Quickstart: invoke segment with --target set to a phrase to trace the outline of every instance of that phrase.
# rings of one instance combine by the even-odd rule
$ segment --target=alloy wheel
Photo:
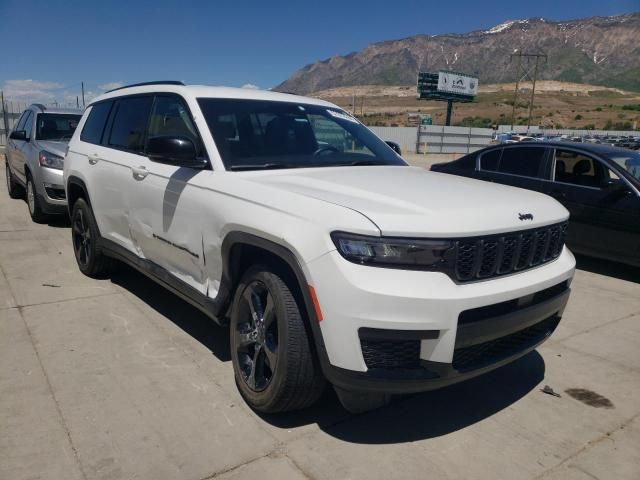
[[[89,264],[91,252],[91,231],[83,210],[79,209],[75,215],[72,227],[73,233],[73,244],[76,257],[79,263],[84,266]]]
[[[246,286],[239,304],[240,321],[235,325],[234,333],[239,367],[242,378],[249,388],[255,391],[262,391],[268,387],[272,379],[277,366],[278,350],[278,330],[274,299],[265,284],[259,281],[254,281]]]
[[[35,210],[35,194],[33,184],[33,182],[30,178],[27,182],[27,202],[30,213],[33,215]]]

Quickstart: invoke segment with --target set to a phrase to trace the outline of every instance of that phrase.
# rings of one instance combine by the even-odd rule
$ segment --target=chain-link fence
[[[22,113],[31,103],[25,102],[13,101],[5,99],[3,96],[0,96],[0,150],[6,145],[7,138],[9,133],[14,127]]]
[[[21,100],[15,100],[4,97],[4,93],[0,92],[0,154],[6,145],[8,136],[15,126],[22,113],[31,105],[35,103],[39,103],[47,107],[75,108],[77,106],[70,103],[63,105],[57,102],[51,103],[33,102]]]

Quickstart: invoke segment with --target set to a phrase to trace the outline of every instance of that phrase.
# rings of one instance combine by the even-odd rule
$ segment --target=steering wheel
[[[324,152],[332,152],[339,153],[340,151],[339,149],[335,147],[330,145],[325,145],[327,146],[322,146],[317,149],[313,154],[314,156],[318,156]]]

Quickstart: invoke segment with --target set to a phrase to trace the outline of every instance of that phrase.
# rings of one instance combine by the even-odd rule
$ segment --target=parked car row
[[[570,135],[566,134],[558,135],[552,135],[541,133],[518,134],[513,132],[507,132],[505,133],[498,133],[494,136],[493,143],[510,144],[524,142],[536,142],[544,141],[563,142],[584,143],[601,144],[634,150],[640,150],[640,136],[615,136],[593,135]]]
[[[573,251],[587,255],[629,264],[640,266],[640,153],[610,146],[585,143],[545,142],[488,147],[449,163],[433,165],[432,170],[529,189],[553,196],[570,211],[568,244]]]
[[[261,412],[278,412],[311,406],[330,382],[347,409],[358,412],[386,403],[390,395],[435,389],[474,377],[517,359],[545,341],[557,327],[569,296],[576,261],[564,244],[569,212],[553,198],[539,193],[442,174],[408,166],[394,150],[343,109],[322,100],[272,92],[186,85],[179,82],[153,82],[116,89],[93,100],[82,116],[32,106],[19,123],[8,152],[7,179],[10,194],[15,197],[25,188],[32,193],[30,212],[66,201],[71,221],[71,240],[78,268],[89,277],[106,276],[118,260],[132,266],[204,312],[214,321],[229,327],[231,361],[239,391],[250,406]],[[48,114],[56,115],[55,134],[44,128]],[[75,128],[63,160],[63,144]],[[54,199],[49,190],[65,191]]]

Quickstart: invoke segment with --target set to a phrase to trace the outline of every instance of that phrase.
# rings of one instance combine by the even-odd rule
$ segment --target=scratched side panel
[[[136,250],[139,256],[153,262],[202,293],[206,293],[207,288],[203,273],[204,259],[202,252],[202,230],[204,210],[202,193],[190,184],[197,175],[210,175],[210,171],[196,170],[155,163],[146,159],[143,165],[150,172],[145,178],[137,181],[137,186],[133,189],[131,205],[130,226]]]

